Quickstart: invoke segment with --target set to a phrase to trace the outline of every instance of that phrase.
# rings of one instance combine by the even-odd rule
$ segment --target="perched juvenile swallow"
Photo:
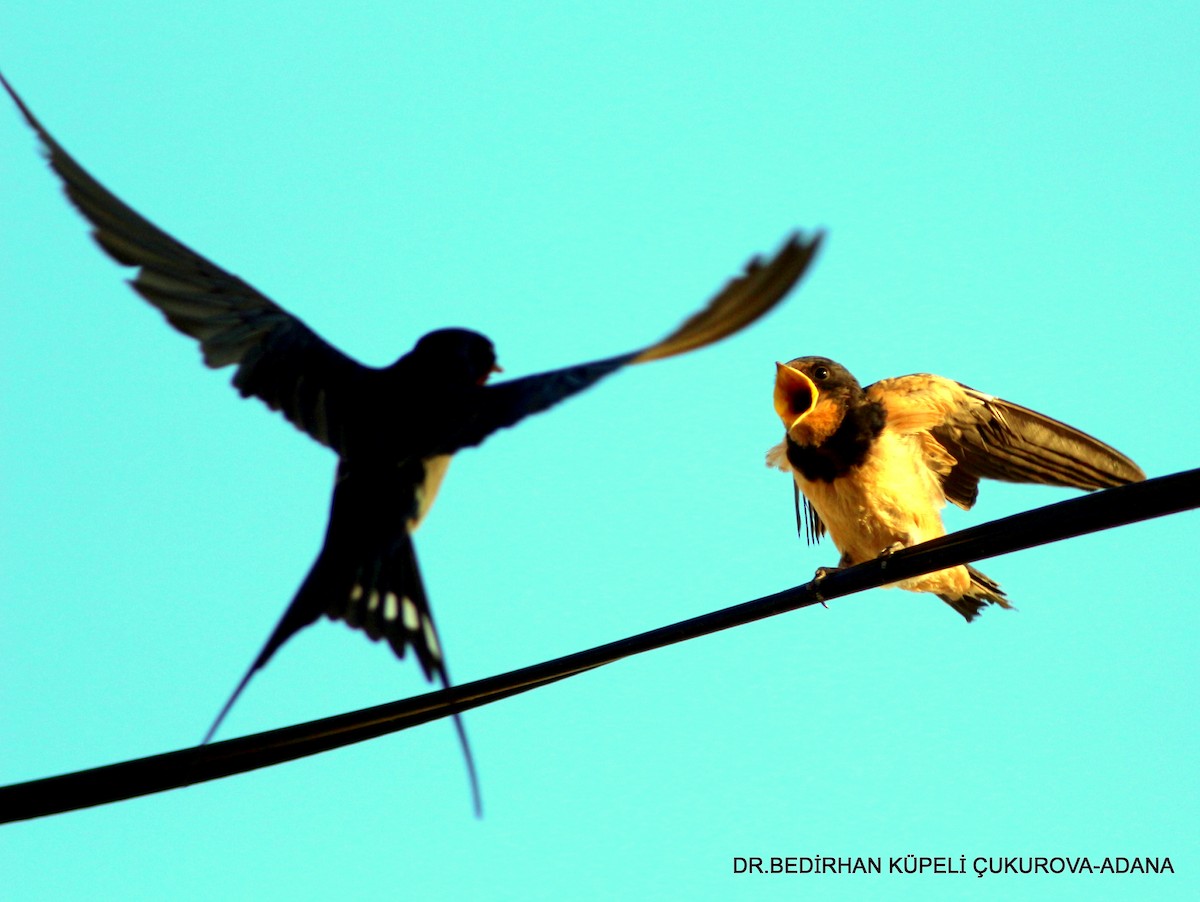
[[[282,618],[203,740],[209,741],[250,679],[293,634],[325,615],[364,631],[372,640],[386,639],[399,658],[411,647],[427,679],[450,684],[440,644],[410,537],[428,511],[454,453],[559,402],[625,366],[669,357],[709,345],[746,327],[780,302],[808,269],[823,236],[791,236],[769,262],[755,258],[704,307],[663,340],[628,353],[494,385],[484,384],[499,369],[491,341],[467,329],[442,329],[427,334],[393,364],[379,369],[362,365],[328,344],[305,324],[249,285],[162,231],[105,189],[56,142],[1,75],[5,88],[43,144],[51,168],[62,179],[67,197],[91,223],[96,241],[118,263],[138,269],[131,287],[160,311],[171,326],[198,341],[208,367],[237,366],[232,382],[244,397],[255,396],[339,457],[324,547]],[[476,781],[464,731],[455,717],[474,788]]]
[[[864,389],[844,367],[824,357],[811,356],[777,364],[773,406],[785,427],[785,439],[767,452],[767,464],[793,473],[800,526],[799,495],[803,493],[808,542],[812,543],[828,532],[841,555],[839,567],[854,565],[946,534],[940,511],[947,500],[965,510],[975,503],[980,478],[1073,487],[1091,490],[1145,480],[1145,474],[1133,461],[1104,443],[1059,421],[936,375],[917,374],[881,380]],[[1011,607],[999,585],[973,567],[958,566],[896,583],[901,589],[934,593],[970,622],[987,602]]]

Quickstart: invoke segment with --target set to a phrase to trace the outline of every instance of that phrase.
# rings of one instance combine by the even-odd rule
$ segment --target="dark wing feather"
[[[139,269],[131,287],[162,312],[169,325],[199,341],[206,365],[216,368],[237,364],[233,383],[244,396],[257,396],[319,442],[334,445],[338,430],[337,399],[346,395],[368,370],[330,346],[299,320],[246,283],[162,231],[108,191],[56,142],[1,75],[1,82],[43,144],[51,167],[62,180],[67,198],[92,223],[95,240],[118,263]]]
[[[631,363],[642,363],[674,356],[709,345],[733,334],[755,321],[779,303],[806,272],[817,254],[824,236],[819,231],[806,240],[798,234],[792,234],[774,257],[766,263],[759,257],[752,258],[746,265],[743,274],[729,281],[706,305],[667,337],[635,354]]]
[[[1142,470],[1125,455],[1086,433],[1030,409],[985,394],[948,379],[925,373],[879,381],[867,389],[867,395],[888,405],[889,428],[928,433],[953,460],[945,460],[937,446],[930,449],[929,464],[941,473],[947,497],[962,507],[973,505],[981,478],[1072,487],[1089,490],[1116,486],[1146,479]]]
[[[700,348],[729,336],[758,319],[782,300],[803,275],[814,258],[824,235],[819,232],[807,240],[796,234],[792,235],[775,256],[767,262],[755,257],[747,264],[744,274],[732,280],[700,310],[664,339],[644,349],[612,357],[489,386],[478,395],[478,402],[456,431],[451,446],[438,449],[442,453],[450,453],[460,448],[479,444],[494,431],[511,426],[530,415],[544,411],[625,366],[666,358]]]
[[[793,478],[794,500],[797,532],[799,537],[803,538],[809,546],[817,544],[827,531],[825,525],[808,499],[802,496],[798,485]]]

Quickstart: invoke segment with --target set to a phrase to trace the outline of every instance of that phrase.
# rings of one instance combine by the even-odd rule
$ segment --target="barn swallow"
[[[243,397],[255,396],[338,456],[329,522],[322,549],[284,615],[204,738],[207,743],[252,677],[293,634],[325,615],[361,630],[372,640],[385,639],[399,658],[411,647],[427,679],[450,685],[442,650],[410,538],[428,511],[455,451],[480,444],[492,433],[549,408],[625,366],[666,358],[711,344],[747,326],[778,304],[801,278],[816,254],[822,235],[792,235],[770,261],[753,260],[699,311],[661,341],[628,353],[492,385],[484,384],[499,368],[491,341],[477,332],[460,328],[433,330],[394,363],[381,369],[362,365],[328,344],[304,323],[248,284],[162,231],[109,192],[57,143],[1,75],[0,80],[43,145],[51,168],[61,178],[68,198],[91,224],[99,246],[119,263],[137,269],[131,287],[161,312],[171,326],[199,342],[205,364],[212,368],[236,366],[232,381]],[[455,718],[478,806],[475,773],[462,724]]]
[[[827,532],[841,554],[839,567],[851,566],[946,534],[940,510],[947,500],[965,510],[975,503],[980,478],[1095,490],[1143,480],[1146,475],[1133,461],[1106,444],[1062,422],[940,376],[917,374],[881,380],[864,389],[844,367],[824,357],[808,356],[777,364],[773,405],[785,428],[785,439],[767,452],[767,463],[794,475],[799,529],[801,493],[810,544]],[[998,584],[971,566],[958,566],[896,583],[902,589],[935,594],[970,622],[988,602],[1011,607]]]

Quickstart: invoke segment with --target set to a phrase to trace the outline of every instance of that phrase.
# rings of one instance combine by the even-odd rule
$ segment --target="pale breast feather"
[[[876,440],[866,458],[849,473],[831,482],[809,481],[793,470],[793,478],[841,553],[854,562],[871,559],[896,542],[906,546],[944,534],[939,512],[944,500],[937,474],[921,464],[920,447],[922,438],[886,430]],[[774,447],[768,454],[768,462],[783,469],[786,459]]]
[[[450,464],[452,456],[447,454],[430,457],[423,461],[425,473],[424,481],[416,487],[416,514],[408,522],[408,528],[410,532],[415,531],[426,516],[434,501]]]

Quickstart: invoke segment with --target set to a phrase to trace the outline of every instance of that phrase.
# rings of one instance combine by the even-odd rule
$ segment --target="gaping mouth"
[[[789,429],[802,419],[815,408],[819,393],[814,383],[803,373],[783,363],[777,363],[777,370],[774,397],[775,410],[785,425]]]

